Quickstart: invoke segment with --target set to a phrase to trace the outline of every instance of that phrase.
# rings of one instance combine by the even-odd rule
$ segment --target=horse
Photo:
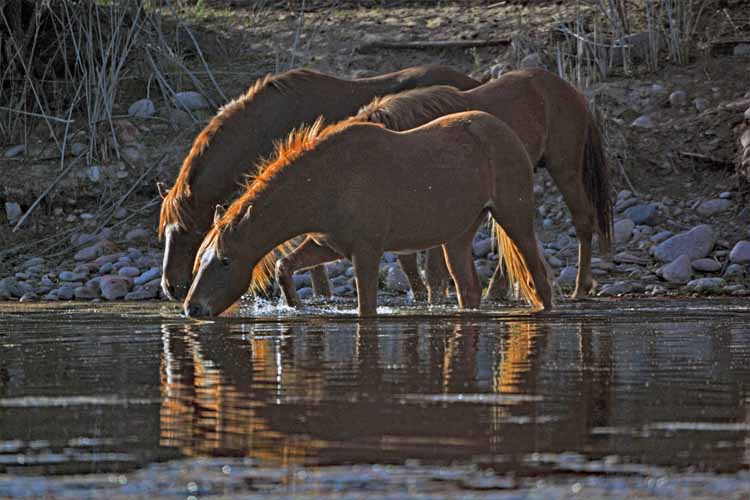
[[[320,115],[330,121],[338,121],[348,117],[377,96],[390,94],[417,87],[444,84],[466,89],[479,85],[477,81],[448,67],[435,65],[413,67],[376,77],[347,80],[306,69],[299,69],[258,80],[243,96],[225,105],[196,138],[182,165],[174,185],[168,192],[159,184],[162,201],[159,225],[159,237],[165,239],[162,286],[165,296],[183,301],[192,279],[192,262],[204,235],[210,228],[215,205],[229,199],[242,184],[243,178],[253,170],[259,161],[273,153],[275,141],[282,139],[299,125],[313,123]],[[415,258],[402,263],[416,293],[426,295]],[[315,290],[320,294],[331,295],[325,270],[321,267],[313,270]]]
[[[321,120],[292,134],[225,213],[217,207],[214,225],[201,244],[194,265],[195,277],[183,306],[187,317],[217,316],[234,303],[253,284],[271,280],[275,247],[300,234],[310,234],[322,246],[334,250],[333,258],[348,257],[354,265],[359,316],[375,316],[379,263],[384,251],[411,253],[441,245],[457,290],[460,308],[478,308],[483,291],[473,264],[472,242],[475,231],[489,212],[493,217],[505,264],[522,294],[536,309],[552,308],[552,290],[547,267],[534,234],[533,166],[522,142],[508,126],[488,113],[474,111],[446,116],[412,130],[401,132],[387,130],[383,125],[350,120],[323,127]]]
[[[400,131],[411,129],[447,114],[470,110],[486,111],[506,122],[522,140],[534,164],[546,167],[570,209],[579,242],[578,269],[574,298],[581,298],[589,294],[595,286],[591,271],[592,235],[598,232],[600,249],[611,253],[613,219],[608,170],[600,134],[595,118],[588,108],[585,97],[566,81],[543,69],[526,69],[512,72],[467,91],[441,86],[418,89],[378,98],[362,109],[353,119],[383,124],[390,129]],[[278,265],[283,274],[289,275],[303,266],[317,265],[316,257],[329,257],[307,250],[315,245],[306,240],[297,250],[283,257]],[[448,283],[448,275],[439,249],[428,250],[428,282],[440,292]],[[499,265],[489,285],[488,296],[502,299],[508,286]],[[288,284],[281,292],[286,295],[295,292]],[[289,279],[283,278],[279,282],[289,283]]]

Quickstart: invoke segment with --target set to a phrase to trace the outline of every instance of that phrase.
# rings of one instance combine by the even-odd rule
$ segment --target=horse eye
[[[228,266],[230,262],[229,258],[228,257],[225,257],[221,258],[221,264],[224,266]]]

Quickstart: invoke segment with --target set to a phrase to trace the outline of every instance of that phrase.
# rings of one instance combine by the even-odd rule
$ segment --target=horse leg
[[[325,271],[325,267],[319,264],[340,259],[341,255],[328,247],[319,245],[316,241],[308,236],[299,246],[290,253],[277,261],[276,266],[276,279],[281,290],[282,295],[289,306],[294,307],[298,307],[302,305],[296,291],[293,280],[293,275],[295,271],[309,268],[314,265],[313,271],[318,270],[322,270],[327,285],[327,276]]]
[[[400,265],[408,280],[415,300],[420,301],[424,301],[427,297],[427,290],[420,275],[417,263],[417,253],[411,254],[397,255]]]
[[[509,288],[510,286],[504,264],[501,260],[498,264],[489,284],[484,298],[500,301],[507,301]]]
[[[311,276],[313,292],[315,296],[324,297],[331,297],[332,294],[328,277],[327,272],[324,266],[317,266],[311,269]]]
[[[507,217],[502,217],[502,213],[493,208],[492,215],[495,220],[502,228],[515,245],[523,258],[530,275],[535,290],[545,309],[552,307],[552,289],[549,279],[548,268],[539,248],[533,225],[533,215],[526,217],[519,217],[517,213],[510,211]],[[533,208],[529,207],[528,213],[533,214]],[[522,275],[519,279],[525,279]]]
[[[478,224],[474,224],[466,233],[443,245],[444,255],[448,265],[448,269],[454,281],[460,307],[466,309],[478,308],[481,301],[482,287],[474,265],[472,251],[472,243]]]
[[[377,312],[377,297],[379,274],[379,264],[382,254],[382,250],[375,248],[374,246],[361,244],[352,253],[351,258],[354,268],[358,302],[358,314],[361,316],[374,316]]]
[[[426,267],[427,288],[428,294],[428,303],[432,305],[446,303],[447,291],[449,285],[451,276],[446,265],[446,261],[443,251],[440,247],[436,247],[427,250],[425,267]]]

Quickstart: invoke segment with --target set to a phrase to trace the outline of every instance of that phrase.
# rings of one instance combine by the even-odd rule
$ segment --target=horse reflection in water
[[[498,336],[494,325],[426,323],[407,325],[367,321],[328,329],[311,325],[234,325],[236,332],[218,324],[163,326],[161,446],[176,447],[186,456],[248,456],[270,466],[312,463],[338,463],[346,457],[391,462],[405,456],[436,459],[463,456],[467,458],[479,452],[500,451],[509,417],[519,412],[527,414],[534,402],[522,399],[468,407],[454,399],[435,401],[434,397],[485,394],[522,394],[535,386],[538,337],[544,328],[523,322],[507,321],[507,332]]]

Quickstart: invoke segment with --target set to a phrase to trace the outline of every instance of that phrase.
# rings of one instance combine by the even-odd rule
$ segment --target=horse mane
[[[319,73],[307,69],[291,70],[278,75],[269,74],[257,80],[244,94],[221,107],[217,113],[195,139],[190,151],[183,162],[174,185],[164,199],[161,208],[159,226],[159,237],[161,238],[167,225],[176,224],[184,230],[188,229],[193,221],[187,209],[187,205],[192,195],[190,186],[197,173],[199,163],[197,159],[203,154],[216,134],[220,131],[225,123],[243,112],[249,104],[261,95],[271,91],[286,94],[295,92],[299,85],[315,77]]]
[[[213,247],[220,254],[224,245],[223,238],[227,231],[233,230],[260,196],[269,190],[274,189],[274,185],[284,183],[282,176],[292,168],[295,161],[306,153],[315,149],[320,143],[350,127],[363,122],[352,118],[326,126],[320,116],[312,125],[304,125],[292,131],[286,139],[276,144],[275,152],[270,159],[260,165],[255,176],[249,179],[245,186],[245,191],[236,201],[232,203],[225,213],[212,227],[204,239],[197,253],[194,265],[194,273],[198,271],[203,254],[209,247]],[[282,244],[263,257],[253,270],[251,286],[255,291],[267,288],[273,281],[273,273],[275,261],[279,254],[288,254],[287,244]],[[383,128],[382,124],[371,124]]]
[[[441,85],[410,90],[400,93],[375,98],[372,102],[361,108],[354,119],[361,121],[384,124],[389,130],[402,131],[415,128],[447,114],[469,110],[464,98],[458,90],[453,87],[445,85]]]

